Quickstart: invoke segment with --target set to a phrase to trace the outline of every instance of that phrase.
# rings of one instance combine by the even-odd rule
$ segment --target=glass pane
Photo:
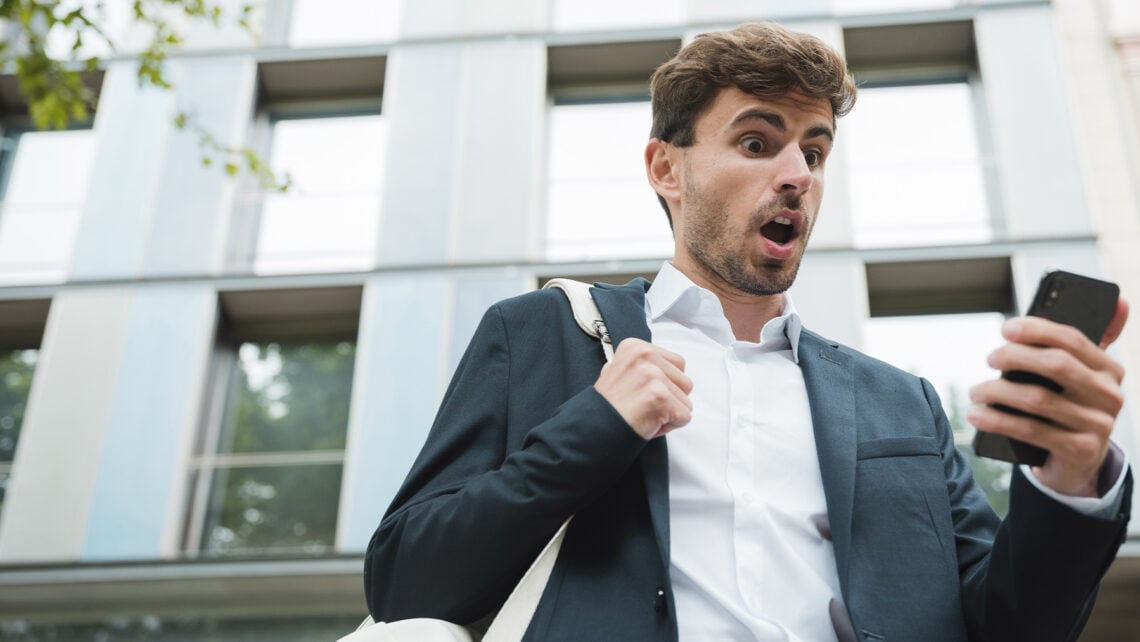
[[[398,0],[292,0],[293,13],[290,24],[289,43],[291,47],[298,47],[383,42],[395,40],[400,30],[401,10],[402,2]]]
[[[267,343],[263,344],[246,342],[239,347],[218,453],[245,453],[281,451],[335,450],[344,449],[354,364],[355,345],[350,342],[294,344]]]
[[[864,327],[864,346],[867,353],[931,381],[938,392],[955,434],[955,443],[971,464],[976,480],[986,493],[994,509],[1003,516],[1008,509],[1008,493],[1011,471],[1010,464],[976,457],[970,444],[976,430],[964,419],[971,404],[968,398],[968,388],[985,380],[994,378],[999,375],[985,363],[987,355],[1002,344],[1000,329],[1005,317],[998,313],[978,313],[974,314],[870,318]]]
[[[316,554],[331,551],[334,544],[342,469],[341,464],[321,464],[271,467],[221,468],[214,471],[202,540],[203,553],[219,556],[270,554]]]
[[[54,282],[64,280],[79,224],[83,201],[86,196],[95,148],[95,139],[92,130],[24,133],[15,138],[15,152],[0,214],[0,283]]]
[[[974,121],[971,91],[966,83],[860,89],[859,106],[841,123],[842,139],[850,158],[851,199],[856,245],[862,247],[988,242],[993,238],[983,173],[983,164]]]
[[[54,640],[93,640],[101,642],[153,641],[158,642],[262,642],[269,640],[276,642],[310,642],[314,640],[334,640],[354,630],[363,618],[357,614],[338,616],[318,616],[303,618],[257,619],[231,619],[225,620],[191,615],[175,616],[107,616],[94,623],[66,623],[32,622],[21,620],[0,620],[0,639],[16,642],[26,642]]]
[[[384,142],[386,138],[385,123],[379,115],[277,121],[274,125],[271,166],[287,169],[295,184],[288,194],[271,193],[264,196],[253,271],[260,273],[361,270],[371,268],[378,231]]]
[[[38,359],[38,350],[16,350],[0,353],[0,464],[12,462],[19,437],[35,367]]]
[[[667,219],[646,179],[642,158],[649,131],[651,114],[648,101],[631,102],[554,106],[550,114],[550,152],[548,182],[548,216],[546,230],[547,259],[557,261],[615,258],[672,257],[673,243]]]

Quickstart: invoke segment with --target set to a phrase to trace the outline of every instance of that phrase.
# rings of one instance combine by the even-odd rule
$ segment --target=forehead
[[[834,117],[830,102],[822,98],[814,98],[797,91],[775,98],[755,96],[732,86],[720,90],[707,109],[698,116],[695,127],[698,132],[713,133],[748,124],[747,113],[761,111],[778,115],[788,124],[789,129],[804,132],[821,127],[833,130]]]

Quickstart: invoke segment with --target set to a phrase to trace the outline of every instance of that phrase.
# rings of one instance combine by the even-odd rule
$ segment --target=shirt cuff
[[[1077,497],[1060,493],[1044,484],[1033,474],[1030,465],[1021,465],[1022,473],[1030,483],[1047,496],[1084,515],[1104,519],[1113,519],[1122,506],[1122,488],[1129,463],[1125,454],[1115,443],[1110,442],[1108,453],[1099,473],[1098,486],[1099,497]]]

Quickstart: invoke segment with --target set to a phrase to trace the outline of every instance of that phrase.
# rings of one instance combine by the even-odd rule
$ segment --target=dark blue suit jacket
[[[568,515],[576,514],[527,635],[527,640],[676,640],[677,628],[669,576],[668,479],[667,437],[644,442],[592,386],[605,359],[597,341],[579,330],[562,292],[537,291],[499,303],[487,312],[452,380],[426,444],[369,545],[365,567],[366,596],[373,618],[383,621],[429,616],[468,624],[496,611],[545,543]],[[1009,517],[998,520],[955,447],[951,430],[934,390],[923,380],[806,331],[801,334],[799,356],[809,398],[842,593],[856,639],[901,641],[1028,640],[1038,641],[1074,639],[1089,613],[1097,585],[1125,535],[1131,483],[1121,513],[1109,521],[1083,516],[1047,498],[1015,473]],[[615,344],[628,337],[650,340],[644,312],[645,279],[622,286],[599,286],[592,290]]]

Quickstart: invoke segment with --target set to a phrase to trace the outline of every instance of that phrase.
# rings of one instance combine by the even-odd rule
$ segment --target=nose
[[[777,158],[777,173],[774,179],[775,187],[778,192],[794,195],[800,195],[810,190],[813,182],[813,177],[802,150],[796,145],[788,145],[780,153]]]

